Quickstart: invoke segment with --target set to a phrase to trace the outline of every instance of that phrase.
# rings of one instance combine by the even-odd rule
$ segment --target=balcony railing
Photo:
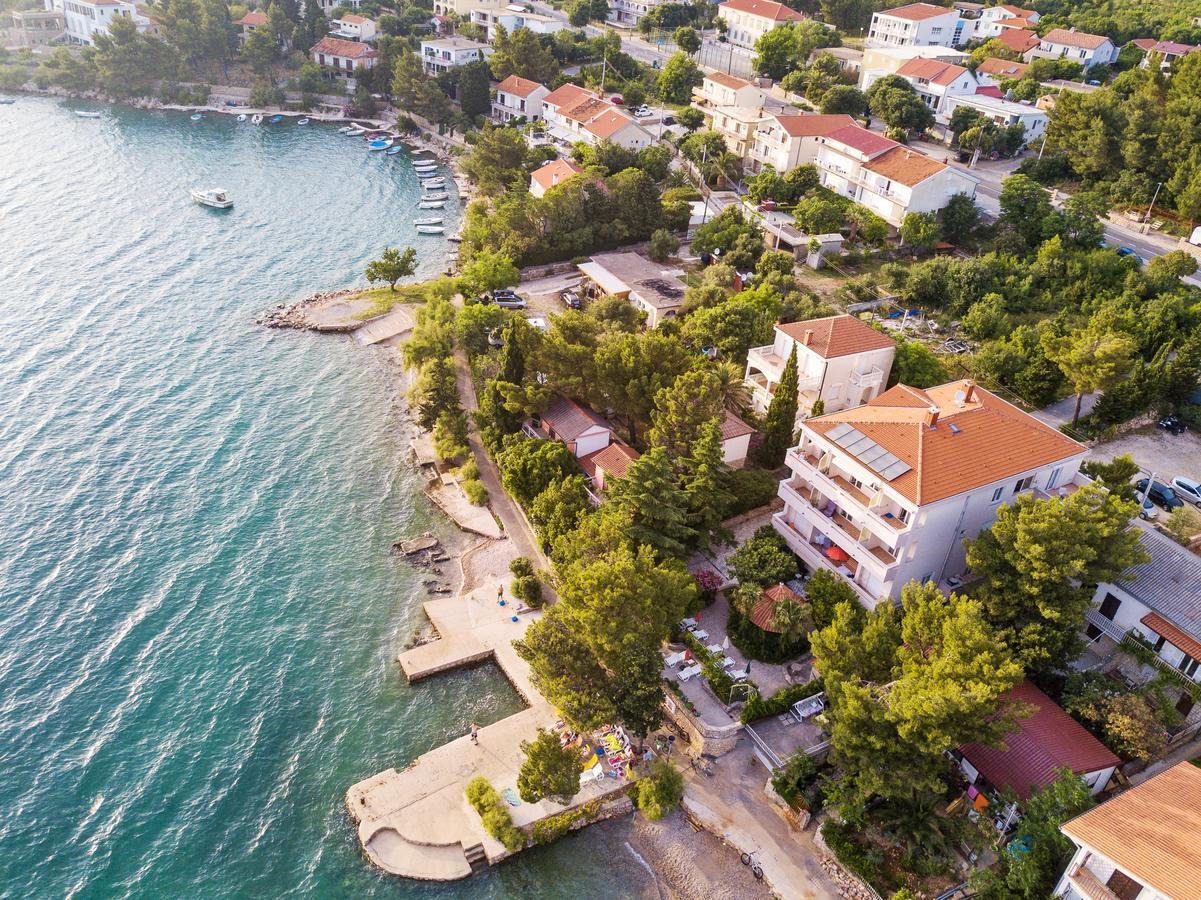
[[[815,506],[813,488],[806,485],[796,486],[786,481],[780,484],[779,495],[797,510],[804,519],[841,548],[852,558],[843,564],[854,573],[860,565],[866,564],[883,579],[896,564],[896,557],[884,548],[870,546],[859,536],[865,529],[837,511],[828,516]],[[868,528],[868,534],[878,539]]]
[[[854,581],[847,573],[835,565],[817,548],[804,539],[787,521],[784,513],[775,513],[773,517],[773,525],[788,545],[806,564],[810,569],[825,568],[844,578],[866,606],[872,607],[879,599]]]
[[[864,372],[852,372],[850,375],[850,380],[853,385],[866,388],[877,386],[882,383],[883,377],[883,373],[881,369],[873,366],[868,370]]]
[[[802,470],[806,479],[818,485],[825,493],[848,497],[856,510],[862,512],[870,521],[886,527],[890,533],[897,533],[909,530],[909,524],[895,515],[886,515],[871,505],[871,498],[864,492],[855,487],[845,478],[836,473],[832,474],[821,470],[819,460],[802,453],[795,447],[787,450],[786,463],[795,470]]]

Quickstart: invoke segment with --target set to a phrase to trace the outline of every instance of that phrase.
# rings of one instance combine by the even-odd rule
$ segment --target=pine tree
[[[485,439],[489,446],[499,445],[499,441],[504,435],[516,433],[521,427],[522,417],[520,413],[511,411],[505,405],[506,386],[521,387],[525,377],[525,357],[515,319],[505,326],[503,333],[503,345],[500,355],[497,376],[486,384],[480,398],[480,417]]]
[[[796,351],[794,347],[769,405],[764,424],[764,440],[759,452],[760,460],[765,467],[777,468],[783,464],[786,451],[793,443],[795,422],[798,406],[798,367]]]
[[[716,538],[723,538],[721,522],[734,497],[728,488],[728,469],[723,460],[720,429],[717,419],[712,419],[702,427],[699,436],[692,446],[691,453],[686,461],[683,488],[688,510],[687,523],[695,532],[697,546],[706,550]]]
[[[697,368],[680,375],[670,386],[662,389],[655,396],[655,407],[651,414],[652,428],[648,436],[651,445],[664,447],[677,461],[683,458],[697,439],[703,426],[722,413],[719,379],[713,371],[707,368]]]
[[[629,514],[631,521],[629,532],[636,545],[648,545],[666,556],[682,556],[695,535],[688,523],[688,499],[678,484],[666,451],[658,446],[630,464],[626,476],[613,482],[608,490],[610,503]]]

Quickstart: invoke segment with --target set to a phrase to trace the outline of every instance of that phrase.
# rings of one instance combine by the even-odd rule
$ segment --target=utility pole
[[[1146,234],[1149,230],[1151,218],[1154,206],[1161,188],[1162,186],[1162,182],[1158,182],[1153,198],[1148,207],[1148,210],[1144,218],[1141,233]]]
[[[603,60],[601,81],[600,82],[600,93],[604,95],[604,85],[607,69],[607,46],[604,51]]]

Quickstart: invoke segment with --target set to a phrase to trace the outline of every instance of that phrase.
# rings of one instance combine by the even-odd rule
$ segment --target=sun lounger
[[[747,678],[749,674],[749,669],[745,666],[740,670],[736,671],[732,670],[728,672],[729,676],[736,681]]]
[[[725,669],[729,669],[733,667],[738,663],[732,658],[727,656],[723,658],[722,663],[722,667]]]
[[[699,674],[702,670],[702,666],[698,665],[694,665],[680,671],[677,676],[679,681],[684,682]]]

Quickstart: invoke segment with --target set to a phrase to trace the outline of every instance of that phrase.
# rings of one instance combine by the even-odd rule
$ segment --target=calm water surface
[[[392,539],[445,525],[429,507],[405,458],[393,356],[339,339],[260,329],[251,320],[271,303],[358,280],[365,263],[387,245],[418,245],[427,276],[442,266],[445,243],[411,233],[417,184],[404,155],[386,158],[325,126],[238,126],[230,119],[112,109],[99,120],[80,119],[62,101],[25,97],[0,111],[0,796],[0,897],[620,897],[646,894],[646,875],[626,853],[621,826],[601,826],[456,886],[427,885],[387,878],[365,864],[341,804],[346,786],[517,708],[519,699],[493,669],[477,669],[409,687],[393,660],[422,619],[419,575],[386,554]],[[191,204],[186,190],[207,184],[229,188],[237,206],[223,214]]]

